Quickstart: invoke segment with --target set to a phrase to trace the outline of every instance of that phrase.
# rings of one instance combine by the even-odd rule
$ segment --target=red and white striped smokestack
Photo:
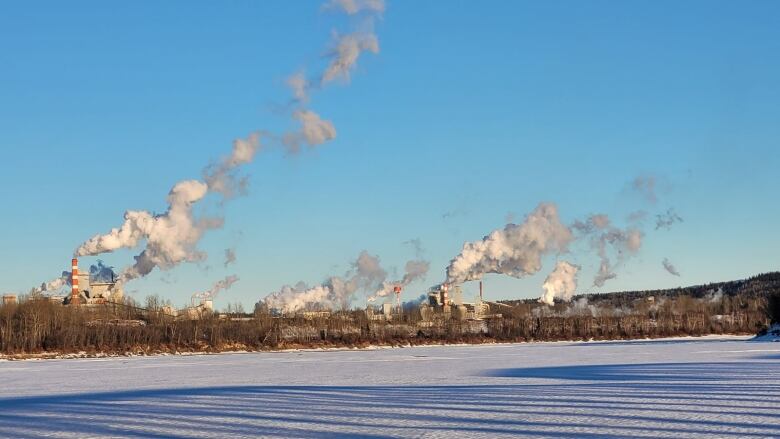
[[[72,290],[71,295],[73,301],[78,301],[79,293],[78,265],[78,259],[73,257],[72,262],[72,271],[71,276]]]

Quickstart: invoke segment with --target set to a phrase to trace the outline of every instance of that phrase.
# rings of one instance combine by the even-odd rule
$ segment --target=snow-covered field
[[[520,436],[556,438],[565,437],[735,437],[780,437],[780,343],[758,343],[735,337],[626,342],[554,343],[403,348],[360,351],[328,351],[0,362],[0,437],[259,437],[483,437]]]

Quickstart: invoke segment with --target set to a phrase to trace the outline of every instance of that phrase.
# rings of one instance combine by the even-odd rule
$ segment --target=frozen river
[[[491,437],[699,437],[780,437],[780,343],[757,343],[734,337],[625,342],[555,343],[401,348],[360,351],[328,351],[0,362],[0,437],[147,437],[160,438],[183,437]]]

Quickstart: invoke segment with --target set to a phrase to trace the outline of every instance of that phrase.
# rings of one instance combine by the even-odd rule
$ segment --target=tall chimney
[[[479,286],[479,293],[480,303],[483,299],[483,283],[480,279]]]
[[[78,304],[79,298],[79,290],[78,267],[78,259],[73,257],[72,262],[72,266],[71,281],[72,285],[71,298],[71,304]]]

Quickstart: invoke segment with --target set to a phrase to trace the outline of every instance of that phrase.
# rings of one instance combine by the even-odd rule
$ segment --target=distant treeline
[[[175,318],[164,313],[161,301],[155,297],[149,298],[143,308],[129,299],[125,303],[93,307],[63,306],[41,298],[22,298],[18,304],[0,306],[0,354],[23,355],[45,352],[68,353],[78,352],[111,354],[276,349],[294,347],[391,345],[466,342],[581,340],[601,340],[715,334],[750,334],[759,332],[773,322],[780,322],[780,273],[770,273],[744,280],[668,290],[626,292],[577,296],[570,303],[556,303],[552,308],[530,300],[508,301],[490,305],[489,311],[476,318],[469,319],[456,312],[445,314],[441,309],[421,314],[419,306],[407,306],[401,314],[392,316],[391,320],[359,310],[347,310],[324,314],[276,317],[261,308],[247,314],[238,305],[221,314],[204,313],[198,318]]]

